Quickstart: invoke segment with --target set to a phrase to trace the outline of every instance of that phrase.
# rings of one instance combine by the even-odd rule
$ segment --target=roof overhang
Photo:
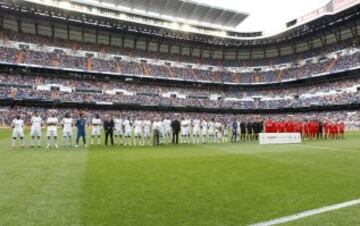
[[[183,23],[203,26],[214,27],[214,26],[226,29],[234,29],[246,19],[250,15],[247,13],[241,12],[229,9],[207,5],[187,0],[70,0],[70,1],[94,6],[104,8],[108,8],[117,10],[128,13],[168,20],[179,23]]]
[[[313,16],[305,16],[304,19],[295,19],[295,24],[290,26],[283,30],[269,34],[263,33],[252,35],[235,31],[225,30],[208,30],[202,27],[198,28],[190,26],[180,26],[176,29],[171,21],[167,21],[163,22],[159,20],[147,21],[138,19],[145,16],[140,16],[129,13],[123,13],[113,9],[112,10],[117,12],[115,14],[111,14],[110,9],[106,9],[101,13],[97,11],[97,6],[86,4],[87,3],[95,0],[88,0],[84,3],[80,0],[25,0],[23,1],[32,4],[45,6],[45,12],[50,13],[46,7],[55,8],[63,10],[69,15],[73,12],[78,13],[81,17],[76,19],[80,22],[87,15],[122,21],[131,24],[139,24],[151,27],[159,28],[160,30],[154,32],[155,35],[165,36],[170,34],[162,33],[161,29],[167,29],[170,31],[177,30],[192,34],[198,34],[218,38],[210,41],[213,43],[220,39],[223,42],[232,41],[236,40],[246,44],[253,43],[253,44],[262,43],[264,44],[276,41],[287,40],[291,38],[297,37],[313,30],[316,21],[322,21],[323,26],[331,25],[343,21],[343,19],[338,19],[335,21],[331,21],[330,18],[343,11],[351,10],[351,19],[359,15],[360,0],[332,0],[326,5],[332,5],[329,9],[321,11]],[[96,18],[95,21],[91,21],[91,23],[99,24]],[[146,31],[147,35],[153,32],[151,31]],[[100,26],[111,26],[107,24],[103,24]],[[128,28],[132,31],[137,28]],[[141,25],[140,30],[135,32],[141,32]],[[343,18],[347,20],[349,17]],[[188,39],[185,36],[183,38]],[[35,7],[31,5],[30,7]]]

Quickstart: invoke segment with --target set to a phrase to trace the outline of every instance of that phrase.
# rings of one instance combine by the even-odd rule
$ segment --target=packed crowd
[[[12,63],[21,63],[44,66],[53,66],[61,68],[68,68],[99,72],[103,72],[120,73],[130,75],[135,75],[151,76],[165,78],[176,78],[199,81],[225,82],[236,83],[260,83],[277,82],[285,80],[305,78],[317,74],[346,69],[360,65],[360,51],[350,55],[339,55],[338,57],[329,59],[325,58],[317,62],[309,61],[304,65],[300,66],[293,61],[293,66],[287,69],[238,73],[233,73],[224,69],[200,69],[189,67],[184,68],[171,65],[155,65],[145,62],[126,61],[119,58],[100,59],[89,55],[85,57],[72,56],[65,54],[63,51],[55,49],[52,53],[23,49],[19,49],[4,47],[0,47],[0,61]],[[31,43],[62,47],[70,47],[71,43],[58,40],[51,42],[46,38],[16,33],[11,33],[9,40],[24,41]],[[313,52],[323,54],[330,50],[336,50],[351,46],[351,40],[340,44],[329,46],[321,52],[315,51]],[[88,50],[105,52],[95,45],[83,44],[76,44],[75,51],[82,50]],[[108,47],[105,54],[111,52],[112,47]],[[306,58],[314,53],[304,54]]]
[[[94,77],[85,77],[73,78],[54,76],[42,74],[30,74],[0,73],[0,84],[10,86],[15,86],[19,84],[26,85],[30,87],[40,85],[44,85],[48,84],[65,86],[75,90],[103,91],[108,90],[126,90],[127,92],[138,93],[145,93],[152,94],[155,96],[159,96],[164,93],[175,93],[187,96],[197,96],[208,97],[212,95],[218,95],[224,98],[238,98],[238,99],[255,96],[274,97],[281,97],[305,94],[314,94],[320,92],[338,91],[350,87],[360,85],[360,78],[353,78],[343,79],[339,81],[331,81],[324,83],[312,84],[304,86],[293,86],[280,87],[276,89],[271,88],[253,88],[231,87],[224,89],[219,89],[216,87],[190,86],[177,86],[161,84],[147,84],[130,82],[126,82],[119,80],[101,80]]]
[[[35,43],[46,46],[55,46],[65,48],[70,48],[76,50],[80,50],[116,54],[120,53],[132,57],[138,57],[152,59],[168,60],[178,62],[184,62],[216,66],[235,67],[245,67],[243,66],[252,67],[265,66],[295,62],[299,60],[321,55],[358,45],[351,39],[336,43],[330,44],[325,47],[321,47],[299,54],[295,54],[273,58],[263,59],[241,60],[227,60],[213,59],[201,57],[195,57],[183,55],[149,51],[138,49],[123,48],[116,46],[109,46],[101,44],[88,43],[84,43],[73,40],[70,41],[56,38],[52,39],[50,37],[42,36],[36,36],[29,34],[8,31],[4,31],[0,34],[0,38],[28,43]]]
[[[358,103],[360,100],[360,94],[355,90],[343,92],[338,92],[350,88],[354,88],[358,83],[360,87],[360,78],[354,78],[340,81],[323,83],[301,87],[269,89],[244,90],[240,88],[231,88],[222,91],[215,88],[191,87],[178,87],[159,85],[141,84],[110,81],[100,82],[94,79],[69,79],[57,77],[40,75],[34,76],[26,75],[4,74],[0,74],[0,98],[51,100],[86,102],[109,102],[125,104],[154,105],[152,106],[187,106],[207,108],[253,109],[270,109],[293,108],[315,106],[322,106],[340,104]],[[38,89],[39,86],[48,84],[69,87],[72,92],[67,92],[59,90],[42,90]],[[107,94],[108,90],[122,90],[114,94]],[[310,94],[311,96],[302,97],[303,94]],[[218,97],[213,100],[212,96]],[[324,95],[315,95],[320,93]]]

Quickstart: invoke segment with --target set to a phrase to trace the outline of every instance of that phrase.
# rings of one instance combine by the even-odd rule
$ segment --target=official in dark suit
[[[253,124],[252,122],[248,122],[247,124],[246,122],[247,135],[247,139],[249,140],[253,140]]]
[[[237,119],[234,119],[232,125],[232,133],[231,142],[235,143],[237,140],[238,124],[236,120]]]
[[[179,136],[179,135],[181,128],[180,121],[177,119],[176,119],[171,122],[172,134],[172,144],[178,144]]]
[[[317,135],[317,139],[322,139],[323,137],[323,122],[319,121],[318,120],[319,124],[319,129]]]
[[[246,131],[246,124],[243,120],[240,124],[240,139],[241,141],[245,141]]]
[[[110,136],[111,145],[114,145],[113,134],[114,126],[115,126],[114,122],[112,118],[108,117],[104,122],[105,138],[105,145],[108,146],[108,139]]]

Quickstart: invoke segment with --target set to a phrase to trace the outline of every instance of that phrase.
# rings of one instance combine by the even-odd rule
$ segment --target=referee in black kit
[[[113,119],[109,116],[107,116],[106,120],[105,120],[103,125],[105,132],[105,146],[108,146],[108,139],[110,136],[111,145],[114,145],[113,135],[113,131],[115,126]]]

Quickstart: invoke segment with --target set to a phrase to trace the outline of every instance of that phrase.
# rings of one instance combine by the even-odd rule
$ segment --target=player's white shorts
[[[165,132],[166,136],[170,136],[172,132],[172,129],[170,128],[166,128]]]
[[[142,131],[141,130],[137,130],[136,128],[135,133],[135,137],[141,137],[142,135]]]
[[[101,136],[101,128],[98,126],[94,127],[96,126],[92,127],[91,135],[94,136]]]
[[[63,137],[72,137],[73,132],[71,131],[73,130],[64,130],[63,133]]]
[[[131,137],[131,130],[125,130],[124,135],[126,137]]]
[[[193,131],[193,135],[195,136],[199,136],[200,134],[200,129],[198,128],[194,128]]]
[[[114,135],[117,136],[122,136],[123,134],[122,130],[120,129],[115,128]]]
[[[22,129],[14,129],[12,133],[12,138],[23,138],[24,136],[24,130]]]
[[[41,127],[31,127],[30,136],[33,137],[41,137],[42,134]]]
[[[144,133],[144,137],[149,138],[150,136],[150,131],[146,131],[145,129]]]
[[[215,135],[215,131],[211,130],[209,130],[208,133],[209,136],[214,136]]]
[[[207,130],[202,130],[201,133],[202,136],[206,136],[207,134]]]
[[[188,136],[189,134],[189,128],[185,127],[187,128],[183,128],[182,131],[182,136]]]
[[[56,127],[48,127],[47,129],[46,136],[49,137],[56,137],[58,136],[58,132]]]

